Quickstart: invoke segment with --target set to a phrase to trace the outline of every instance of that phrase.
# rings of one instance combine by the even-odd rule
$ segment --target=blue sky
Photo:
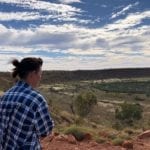
[[[24,57],[34,56],[43,58],[44,62],[43,70],[67,70],[90,69],[122,68],[143,67],[150,67],[150,0],[0,0],[0,71],[11,71],[12,66],[8,63],[14,58],[21,59]]]

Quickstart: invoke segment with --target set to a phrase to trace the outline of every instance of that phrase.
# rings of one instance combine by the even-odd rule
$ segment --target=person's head
[[[21,80],[25,80],[28,83],[33,87],[36,87],[38,84],[41,78],[42,71],[41,67],[42,67],[43,62],[41,58],[29,57],[25,57],[27,58],[23,58],[20,62],[16,59],[12,60],[12,64],[16,67],[13,69],[12,76],[14,78],[16,78],[18,76]]]

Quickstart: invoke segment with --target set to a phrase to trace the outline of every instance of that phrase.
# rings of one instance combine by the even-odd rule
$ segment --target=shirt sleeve
[[[48,106],[45,100],[44,99],[38,107],[36,112],[35,113],[35,126],[37,134],[39,137],[44,137],[51,133],[52,130],[54,126],[54,122],[51,117],[48,109]]]

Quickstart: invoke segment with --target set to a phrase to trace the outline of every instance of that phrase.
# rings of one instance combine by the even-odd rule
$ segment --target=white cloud
[[[121,15],[126,14],[124,13],[135,6],[136,6],[140,3],[138,2],[137,2],[133,4],[130,4],[122,9],[122,10],[116,13],[113,13],[111,17],[111,19],[113,19]]]
[[[24,54],[27,53],[34,52],[34,47],[23,46],[19,45],[21,46],[10,45],[6,46],[8,45],[3,45],[5,46],[0,46],[0,54],[5,54],[20,53]],[[38,50],[37,48],[36,50]]]
[[[1,54],[0,52],[0,59],[1,57],[0,62],[1,68],[0,66],[0,71],[12,71],[13,67],[10,63],[12,59],[13,60],[15,58],[19,58],[17,59],[22,58],[16,54],[7,55],[5,54]]]
[[[62,4],[58,4],[44,1],[38,0],[1,0],[0,3],[5,3],[17,5],[20,7],[31,8],[29,9],[45,11],[55,14],[55,13],[57,14],[61,13],[70,14],[74,15],[75,12],[80,12],[80,9],[78,9],[69,5]]]
[[[104,50],[106,54],[109,53],[109,49],[116,48],[116,47],[120,48],[120,46],[129,47],[134,50],[134,46],[140,47],[141,50],[149,46],[149,34],[145,34],[149,32],[149,26],[143,26],[135,28],[129,28],[134,26],[138,23],[143,19],[149,16],[150,10],[142,13],[131,14],[124,19],[117,21],[112,24],[107,25],[102,28],[96,29],[90,29],[69,24],[65,24],[60,26],[58,25],[42,25],[38,27],[18,30],[19,29],[7,28],[0,24],[0,41],[1,47],[0,45],[1,50],[6,50],[13,51],[18,50],[19,52],[19,47],[25,51],[23,52],[27,52],[43,50],[48,51],[57,50],[61,50],[70,54],[76,55],[78,54],[82,55],[99,54],[101,55],[102,50]]]
[[[81,0],[59,0],[59,2],[66,4],[75,3],[81,3]]]
[[[124,19],[122,19],[118,20],[112,24],[106,25],[105,27],[110,30],[120,30],[130,28],[135,26],[141,23],[143,19],[150,18],[150,11],[146,11],[141,13],[140,12],[132,14],[130,14]]]
[[[79,49],[69,49],[66,51],[63,52],[66,53],[75,55],[79,56],[77,55],[86,56],[95,56],[93,55],[97,56],[100,55],[104,55],[108,52],[107,51],[99,48],[100,49],[85,49],[87,50]]]
[[[150,62],[149,59],[150,53],[149,49],[150,45],[150,37],[149,26],[140,24],[142,20],[150,16],[150,11],[146,11],[141,13],[129,14],[126,18],[118,20],[113,23],[100,28],[91,29],[71,24],[55,25],[42,25],[25,29],[18,29],[10,28],[0,24],[0,58],[6,58],[4,59],[0,59],[0,65],[3,64],[13,56],[20,58],[21,57],[28,56],[32,54],[35,56],[41,56],[46,62],[43,69],[64,69],[68,70],[77,69],[98,69],[103,68],[124,67],[128,67],[149,66]],[[59,53],[59,55],[54,58],[50,56],[45,57],[45,55],[35,55],[40,51],[50,52],[54,54]],[[0,69],[8,70],[8,68],[1,67]],[[29,19],[27,13],[26,15],[26,19]],[[139,25],[138,27],[134,28],[132,27]]]
[[[91,22],[90,20],[79,19],[71,16],[72,15],[64,14],[54,14],[54,15],[52,14],[42,15],[38,12],[8,12],[10,13],[4,12],[0,12],[0,20],[3,21],[26,21],[41,20],[45,21],[46,20],[53,19],[53,21],[60,21],[75,22],[83,24],[87,24]]]
[[[85,70],[89,69],[93,70],[94,69],[116,68],[139,67],[150,67],[149,64],[149,57],[139,56],[135,56],[127,57],[122,54],[122,55],[113,54],[109,55],[106,57],[84,57],[80,56],[76,57],[60,57],[54,58],[46,57],[38,55],[4,55],[0,54],[0,58],[4,58],[0,60],[1,68],[0,70],[3,71],[11,71],[13,67],[9,62],[14,58],[16,58],[20,60],[24,57],[40,57],[42,58],[44,62],[43,66],[43,70],[76,70],[81,69]]]
[[[4,12],[0,12],[0,20],[3,21],[19,20],[27,21],[28,20],[33,20],[40,19],[43,17],[41,16],[40,15],[40,14],[36,12],[10,12],[8,13]]]
[[[1,0],[0,3],[6,3],[14,5],[18,7],[21,7],[26,8],[30,10],[30,12],[0,12],[0,20],[3,21],[13,21],[11,20],[18,21],[30,21],[37,20],[46,21],[50,20],[56,22],[63,22],[61,21],[67,22],[71,22],[83,24],[87,24],[91,22],[91,20],[85,19],[80,19],[75,15],[81,15],[82,12],[83,11],[75,7],[73,7],[64,3],[65,4],[60,4],[48,2],[43,1],[29,0]],[[48,12],[43,15],[42,11],[43,12]],[[69,1],[72,2],[74,1]]]

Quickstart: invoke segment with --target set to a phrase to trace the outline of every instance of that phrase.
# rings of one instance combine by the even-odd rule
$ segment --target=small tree
[[[142,111],[143,113],[142,106],[139,104],[130,104],[126,102],[125,101],[122,105],[121,103],[121,109],[116,109],[115,116],[116,114],[116,118],[120,120],[125,122],[126,123],[132,124],[134,120],[138,120],[142,118]]]
[[[91,92],[87,92],[85,93],[79,94],[75,100],[75,107],[79,116],[84,117],[88,115],[93,107],[93,106],[97,104],[97,99],[95,95]]]

